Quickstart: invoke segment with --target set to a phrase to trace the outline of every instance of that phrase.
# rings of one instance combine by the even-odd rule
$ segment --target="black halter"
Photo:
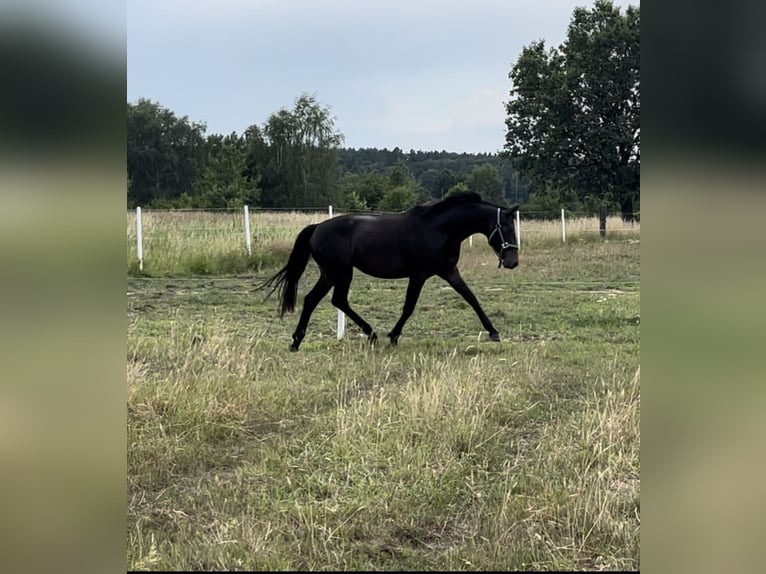
[[[501,242],[500,251],[496,251],[499,260],[498,267],[499,269],[502,265],[502,256],[504,251],[509,248],[518,248],[518,244],[507,242],[504,237],[500,221],[501,210],[498,206],[497,211],[497,222],[494,228],[488,238],[489,242],[495,233],[499,234]]]

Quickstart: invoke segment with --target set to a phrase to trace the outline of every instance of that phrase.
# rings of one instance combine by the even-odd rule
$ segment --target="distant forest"
[[[338,151],[339,160],[342,171],[350,174],[383,173],[400,164],[405,165],[425,193],[425,198],[440,198],[462,183],[468,186],[475,168],[483,168],[491,178],[496,175],[501,185],[496,185],[497,193],[491,193],[496,199],[500,197],[511,203],[527,203],[532,183],[520,177],[517,171],[512,168],[510,160],[497,154],[483,153],[476,154],[441,151],[413,151],[405,152],[395,146],[394,150],[370,148],[353,149],[343,148]],[[477,190],[485,194],[489,191],[485,188]]]
[[[277,111],[262,127],[252,126],[241,135],[206,134],[205,124],[191,122],[151,100],[142,99],[136,104],[128,104],[128,207],[181,208],[185,207],[208,208],[238,207],[245,204],[266,208],[326,208],[328,204],[346,210],[395,211],[460,190],[473,190],[490,200],[512,203],[528,202],[531,185],[512,168],[510,160],[498,154],[479,154],[370,148],[358,149],[341,147],[342,135],[337,132],[327,110],[311,96],[303,95],[297,99],[294,109]]]

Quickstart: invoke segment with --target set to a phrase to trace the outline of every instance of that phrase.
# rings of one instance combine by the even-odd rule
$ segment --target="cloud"
[[[366,0],[290,0],[223,0],[208,2],[130,0],[128,4],[128,100],[147,96],[196,121],[206,121],[210,132],[240,132],[283,107],[289,107],[302,92],[314,93],[322,104],[330,106],[349,147],[411,147],[419,150],[446,140],[468,149],[495,150],[503,141],[505,112],[502,104],[510,89],[508,73],[523,46],[544,37],[550,46],[562,42],[573,7],[583,4],[577,0],[480,0],[451,4],[438,0]]]
[[[497,92],[491,89],[482,89],[459,101],[453,106],[450,121],[451,124],[460,124],[469,125],[503,123],[506,116],[503,103],[503,96]]]
[[[421,98],[389,95],[389,99],[383,98],[381,106],[374,113],[360,114],[356,118],[348,121],[339,119],[338,126],[346,135],[346,144],[350,147],[399,147],[406,150],[412,149],[481,152],[497,152],[504,142],[504,112],[501,95],[490,89],[481,89],[456,100],[431,101],[426,96]]]

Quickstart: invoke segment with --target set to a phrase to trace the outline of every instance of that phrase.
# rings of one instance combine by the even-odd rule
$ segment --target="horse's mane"
[[[434,217],[450,209],[460,205],[481,203],[483,201],[480,195],[475,192],[458,192],[439,200],[434,200],[421,204],[415,206],[406,211],[406,213],[426,218]]]

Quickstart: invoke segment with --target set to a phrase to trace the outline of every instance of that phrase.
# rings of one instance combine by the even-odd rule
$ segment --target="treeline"
[[[307,94],[297,98],[292,109],[282,109],[270,115],[263,125],[252,125],[241,134],[206,135],[206,125],[178,116],[158,103],[145,99],[127,105],[127,131],[128,207],[178,208],[183,207],[210,208],[249,206],[269,208],[324,208],[329,204],[345,210],[400,211],[419,201],[435,199],[460,190],[475,191],[491,201],[522,204],[527,214],[554,217],[562,207],[578,212],[605,214],[619,212],[628,220],[640,209],[640,8],[630,6],[624,14],[608,0],[596,0],[592,9],[575,8],[564,44],[550,49],[541,41],[526,46],[509,73],[512,84],[506,110],[506,141],[499,154],[477,154],[430,151],[346,148],[329,110]]]
[[[342,147],[343,136],[336,130],[328,109],[320,105],[313,96],[301,95],[290,110],[284,109],[272,114],[262,127],[253,125],[242,134],[206,134],[206,125],[176,115],[156,102],[146,99],[128,105],[128,207],[179,208],[183,207],[206,208],[237,207],[245,204],[268,208],[292,207],[305,208],[336,206],[340,209],[394,211],[407,208],[415,202],[438,198],[459,190],[473,190],[494,201],[524,202],[528,200],[530,183],[519,177],[508,160],[496,154],[478,154],[370,148],[358,149]]]

